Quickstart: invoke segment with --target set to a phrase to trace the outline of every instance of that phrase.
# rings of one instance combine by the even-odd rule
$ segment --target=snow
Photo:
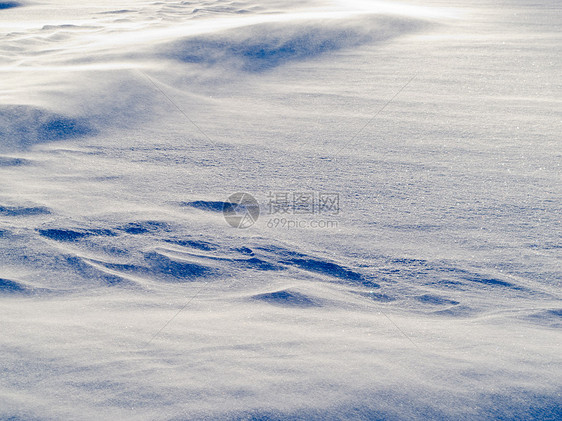
[[[561,419],[560,197],[561,69],[561,6],[556,0],[449,1],[315,1],[83,2],[49,1],[0,2],[0,419],[12,420],[391,419]],[[250,193],[260,204],[260,218],[247,229],[232,228],[221,212],[234,193]],[[272,198],[306,194],[315,199],[315,212],[305,213],[305,205],[274,214]],[[338,212],[320,212],[321,199],[339,199]]]

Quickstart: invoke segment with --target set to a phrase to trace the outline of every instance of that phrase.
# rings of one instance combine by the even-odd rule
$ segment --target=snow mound
[[[18,105],[2,106],[0,110],[0,150],[23,150],[28,149],[36,144],[52,141],[70,139],[95,134],[96,130],[91,125],[86,118],[77,118],[56,113],[51,112],[45,109],[35,107]]]
[[[343,49],[355,47],[370,43],[381,43],[405,34],[420,30],[429,24],[419,19],[381,15],[377,16],[338,20],[317,20],[294,22],[274,22],[262,23],[205,35],[190,37],[170,43],[164,50],[163,55],[183,62],[234,68],[249,72],[262,72],[290,62],[311,59],[324,54]]]

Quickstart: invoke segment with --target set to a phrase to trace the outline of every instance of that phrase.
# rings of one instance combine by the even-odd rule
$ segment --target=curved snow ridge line
[[[204,265],[198,262],[168,256],[159,252],[153,251],[144,254],[142,261],[137,263],[113,263],[104,261],[97,259],[81,258],[82,261],[102,271],[118,278],[127,280],[136,279],[150,280],[152,281],[156,280],[170,282],[184,282],[195,281],[199,279],[207,279],[218,274],[218,268],[208,265]]]
[[[108,15],[115,14],[120,14],[133,13],[137,13],[140,11],[133,9],[120,9],[116,10],[112,10],[100,12],[98,12],[98,14],[105,15],[110,14]]]
[[[187,261],[172,259],[154,252],[145,253],[140,260],[136,259],[129,263],[116,263],[105,260],[85,256],[80,252],[58,254],[54,258],[58,278],[62,281],[58,284],[52,281],[51,286],[52,290],[73,292],[83,289],[89,290],[93,287],[116,287],[139,290],[147,290],[157,282],[172,283],[192,282],[199,280],[207,280],[217,274],[214,268]],[[67,288],[71,280],[71,290]]]
[[[283,247],[272,245],[255,247],[254,254],[260,258],[277,266],[314,275],[318,275],[334,280],[348,284],[372,288],[377,288],[380,286],[372,280],[370,276],[358,271],[338,262],[323,257],[306,254]]]
[[[379,286],[366,275],[337,262],[271,245],[256,248],[226,246],[200,239],[178,237],[171,226],[161,221],[139,221],[119,225],[94,228],[45,227],[37,229],[38,236],[57,243],[71,244],[77,251],[59,255],[62,263],[58,270],[76,272],[87,277],[96,277],[89,268],[84,268],[84,263],[93,264],[111,275],[132,280],[131,276],[146,278],[178,281],[219,276],[227,276],[249,270],[261,272],[269,271],[284,272],[289,276],[316,278],[320,275],[324,281],[329,280],[346,283],[350,285],[375,288]],[[126,254],[112,252],[116,245],[119,250],[122,244],[139,241],[140,246],[130,248]],[[93,252],[98,256],[107,256],[107,258],[88,258],[84,256]],[[121,282],[112,278],[103,282],[116,285]],[[78,254],[78,250],[90,251]],[[135,241],[132,236],[140,238]]]
[[[139,277],[179,281],[193,279],[238,274],[248,270],[285,272],[285,276],[314,279],[342,283],[351,287],[351,292],[379,302],[390,302],[395,301],[427,310],[452,306],[447,312],[461,315],[464,303],[463,294],[470,290],[475,294],[489,293],[536,297],[545,293],[497,274],[483,273],[449,265],[444,262],[434,262],[418,259],[390,258],[385,262],[371,262],[367,267],[373,268],[373,273],[369,274],[333,260],[267,242],[235,247],[207,239],[195,238],[179,234],[173,226],[163,221],[139,221],[94,228],[45,227],[37,230],[41,237],[61,243],[71,243],[81,249],[96,250],[109,258],[97,258],[97,264],[126,277],[135,274]],[[112,252],[112,244],[130,244],[133,236],[142,238],[141,246],[134,246],[125,254]],[[82,267],[67,259],[70,271],[84,272]]]
[[[69,255],[62,255],[62,262],[73,272],[80,275],[82,283],[74,285],[75,288],[85,287],[90,288],[93,283],[104,287],[111,286],[109,287],[118,286],[137,289],[140,284],[136,279],[128,276],[124,276],[120,273],[113,272],[97,265],[95,260],[86,258],[82,256],[73,254]]]
[[[279,271],[291,269],[301,272],[305,272],[315,275],[320,275],[339,280],[361,285],[370,288],[379,288],[378,284],[374,282],[366,275],[350,268],[333,261],[272,245],[252,248],[248,247],[240,247],[236,249],[228,248],[220,254],[221,246],[208,247],[213,243],[205,242],[203,249],[208,252],[195,252],[187,251],[181,248],[176,249],[156,247],[155,251],[169,258],[183,259],[210,265],[215,265],[219,262],[241,269],[253,269],[261,271]],[[181,247],[182,246],[201,248],[199,244],[194,244],[190,241],[186,242],[170,240],[163,240]],[[210,212],[216,212],[212,208]]]
[[[220,249],[216,248],[211,252],[202,252],[198,250],[196,253],[179,249],[175,249],[156,247],[155,252],[159,253],[171,259],[178,259],[213,267],[224,272],[225,270],[229,273],[236,269],[243,270],[251,269],[261,271],[283,271],[286,267],[271,261],[258,257],[253,253],[248,254],[244,250],[238,249],[228,249],[224,252],[219,253]]]
[[[322,304],[318,299],[297,291],[290,289],[284,289],[271,292],[262,293],[253,295],[250,297],[252,300],[264,302],[273,305],[283,307],[310,308],[313,307],[320,307]]]

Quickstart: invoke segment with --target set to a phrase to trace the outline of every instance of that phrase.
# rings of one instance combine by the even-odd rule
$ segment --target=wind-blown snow
[[[50,1],[0,2],[0,374],[0,420],[111,419],[159,420],[242,419],[561,419],[560,298],[561,148],[561,7],[555,0],[525,1],[427,2],[325,1],[76,2]],[[274,218],[306,220],[311,216],[268,214],[269,192],[339,193],[340,213],[313,218],[338,222],[321,228],[279,226]],[[222,214],[231,193],[250,192],[261,204],[260,220],[248,229],[231,228]]]

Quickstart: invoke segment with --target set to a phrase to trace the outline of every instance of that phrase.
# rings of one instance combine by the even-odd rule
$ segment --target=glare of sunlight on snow
[[[364,13],[384,13],[402,15],[421,18],[454,18],[459,16],[459,9],[430,6],[426,7],[417,6],[401,2],[374,1],[368,0],[333,0],[333,4],[337,7],[343,10],[351,10],[360,11]]]

